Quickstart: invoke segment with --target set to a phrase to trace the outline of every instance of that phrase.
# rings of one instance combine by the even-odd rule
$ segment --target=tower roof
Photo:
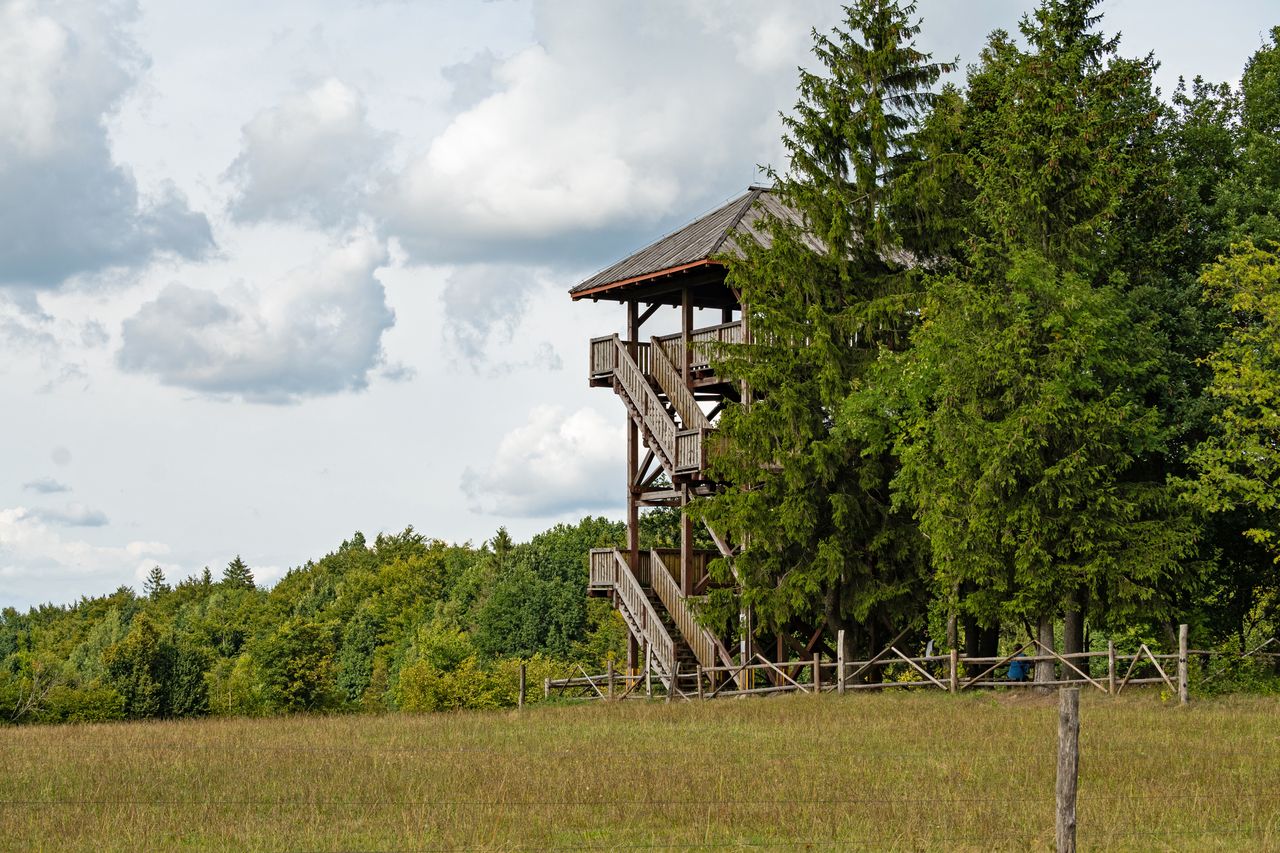
[[[572,299],[591,298],[622,299],[622,292],[658,278],[708,267],[723,266],[717,258],[726,255],[741,258],[742,252],[737,238],[746,235],[767,247],[771,240],[768,228],[761,220],[767,215],[801,224],[800,215],[781,202],[776,192],[769,188],[752,186],[745,192],[727,203],[593,275],[570,290]]]

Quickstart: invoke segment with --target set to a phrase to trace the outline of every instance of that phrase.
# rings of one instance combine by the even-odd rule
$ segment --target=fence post
[[[526,689],[526,664],[522,661],[519,667],[518,698],[518,710],[523,709],[525,703]]]
[[[813,694],[820,693],[821,686],[820,663],[820,655],[815,653],[813,657],[812,668]]]
[[[949,653],[949,691],[953,694],[958,693],[958,649],[952,648]]]
[[[697,697],[700,701],[704,698],[703,681],[703,675],[702,666],[699,664],[696,671],[697,679]]]
[[[1076,853],[1076,808],[1079,756],[1079,688],[1059,688],[1058,752],[1056,787],[1056,848],[1059,853]]]
[[[607,696],[608,700],[613,700],[615,693],[615,685],[614,664],[611,657],[607,663]]]
[[[1108,639],[1108,694],[1114,696],[1116,692],[1116,651],[1114,642]]]
[[[845,694],[846,684],[845,651],[844,641],[845,631],[841,628],[837,633],[837,693],[841,695]]]
[[[549,699],[550,693],[550,683],[551,679],[547,676],[544,680],[544,699]]]
[[[1179,644],[1177,672],[1179,701],[1180,705],[1185,705],[1189,703],[1188,636],[1189,630],[1187,624],[1179,624]]]
[[[652,647],[646,643],[645,666],[645,676],[646,698],[652,698]]]

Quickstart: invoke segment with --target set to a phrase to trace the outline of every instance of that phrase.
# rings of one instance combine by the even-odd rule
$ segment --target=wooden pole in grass
[[[949,692],[953,694],[958,693],[958,650],[955,648],[951,648],[949,654]]]
[[[544,680],[544,699],[548,699],[550,694],[550,678],[546,677]]]
[[[519,667],[518,692],[518,710],[522,710],[525,704],[526,688],[526,664],[522,661]]]
[[[611,657],[607,662],[607,696],[608,700],[613,700],[615,695],[615,684],[614,663]]]
[[[702,701],[704,697],[703,682],[703,673],[702,666],[699,664],[696,671],[697,681],[697,698]]]
[[[813,692],[815,695],[820,693],[821,687],[820,662],[820,654],[814,654],[812,664],[812,670]]]
[[[1179,629],[1179,646],[1177,668],[1178,690],[1180,705],[1186,705],[1189,701],[1188,635],[1189,631],[1187,624],[1180,624]]]
[[[1108,694],[1114,696],[1116,692],[1116,651],[1114,642],[1110,640],[1108,642]]]
[[[841,695],[845,694],[846,684],[845,649],[844,643],[845,631],[842,629],[837,632],[837,693]]]
[[[1079,688],[1059,688],[1058,748],[1056,791],[1056,848],[1059,853],[1076,853],[1076,809],[1079,757]]]

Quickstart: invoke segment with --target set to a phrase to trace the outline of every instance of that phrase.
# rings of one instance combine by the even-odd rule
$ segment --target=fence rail
[[[1030,641],[1007,657],[966,657],[958,654],[910,656],[891,644],[875,656],[865,660],[834,660],[817,656],[809,660],[773,662],[756,653],[746,663],[701,665],[694,671],[676,672],[670,694],[682,700],[703,700],[733,696],[790,693],[817,693],[897,689],[930,689],[956,693],[969,689],[1041,689],[1068,686],[1086,687],[1111,696],[1121,695],[1126,688],[1144,685],[1163,685],[1185,702],[1190,675],[1188,662],[1194,657],[1202,660],[1205,671],[1213,662],[1259,658],[1280,661],[1280,651],[1267,651],[1268,646],[1280,649],[1280,639],[1240,654],[1181,648],[1177,653],[1156,653],[1143,644],[1135,651],[1120,652],[1110,643],[1108,650],[1064,654]],[[1053,680],[1039,682],[1010,677],[1009,664],[1016,663],[1029,674],[1037,662],[1052,662],[1058,670]],[[1206,682],[1222,672],[1221,668],[1204,676]],[[1105,671],[1094,672],[1096,662],[1105,663]],[[660,555],[654,554],[654,565],[661,563]],[[655,570],[656,577],[667,573]]]

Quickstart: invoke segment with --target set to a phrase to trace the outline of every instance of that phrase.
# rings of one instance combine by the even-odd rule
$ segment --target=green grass
[[[902,693],[871,696],[798,696],[666,705],[637,702],[534,708],[526,711],[409,716],[246,719],[0,729],[0,847],[16,849],[476,849],[762,847],[829,849],[1052,849],[1057,699],[1023,695]],[[1208,699],[1181,709],[1149,691],[1113,700],[1099,695],[1082,696],[1079,838],[1081,849],[1162,850],[1211,849],[1280,850],[1280,700],[1243,697]]]

